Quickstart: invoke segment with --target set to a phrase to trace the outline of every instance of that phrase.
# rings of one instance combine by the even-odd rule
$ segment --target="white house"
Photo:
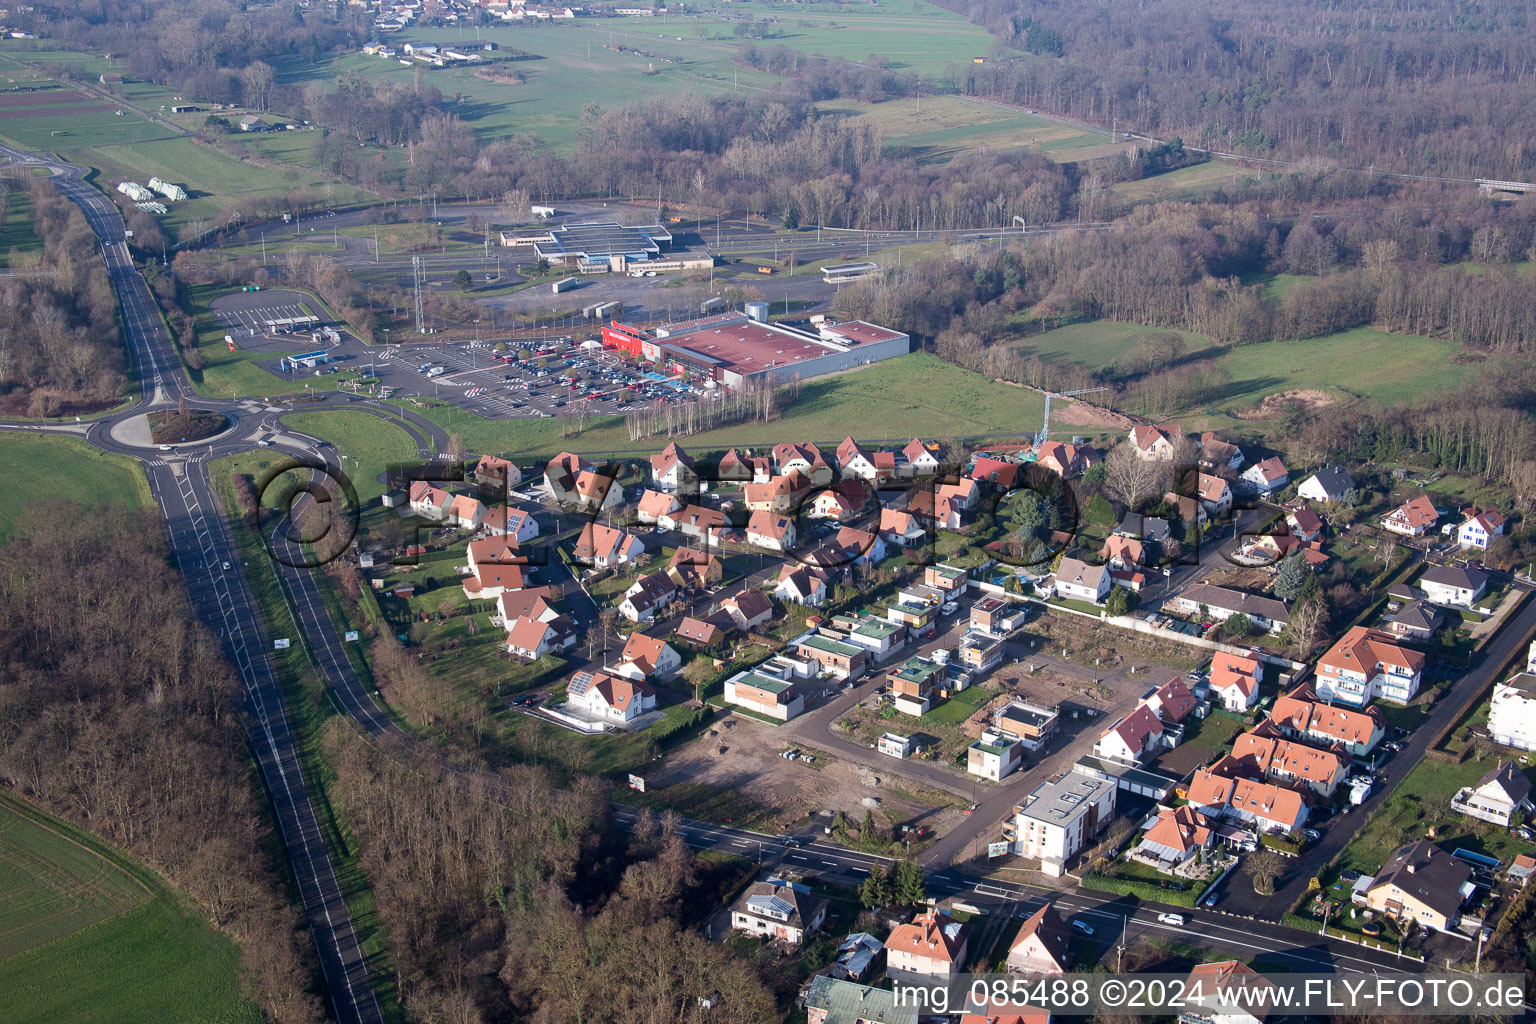
[[[1473,507],[1461,510],[1464,518],[1458,530],[1458,545],[1464,549],[1486,549],[1495,537],[1503,535],[1505,531],[1506,521],[1502,514],[1492,509],[1478,510]]]
[[[1300,497],[1310,500],[1324,502],[1334,502],[1341,501],[1356,487],[1350,475],[1341,465],[1324,468],[1303,482],[1298,488],[1297,492]]]
[[[932,475],[938,472],[940,464],[934,452],[918,438],[914,438],[901,450],[912,475],[920,477]]]
[[[825,602],[827,595],[827,586],[825,580],[818,574],[805,567],[793,567],[786,565],[781,570],[781,574],[773,595],[783,602],[790,602],[814,608],[819,607]]]
[[[751,513],[745,532],[745,539],[748,544],[773,551],[786,552],[792,549],[796,542],[796,530],[793,520],[782,514],[767,510],[761,510]]]
[[[1215,621],[1224,622],[1233,615],[1245,614],[1256,628],[1273,634],[1281,632],[1289,621],[1289,615],[1283,601],[1229,588],[1201,583],[1188,588],[1177,596],[1170,604],[1171,610],[1185,614],[1208,616]]]
[[[1163,723],[1152,709],[1143,703],[1103,732],[1092,748],[1093,756],[1131,764],[1146,760],[1164,748],[1165,742]]]
[[[1006,965],[1007,971],[1026,974],[1062,974],[1072,969],[1077,960],[1070,952],[1070,934],[1067,926],[1050,902],[1046,902],[1042,907],[1025,920],[1009,949]]]
[[[1182,1024],[1262,1024],[1270,1014],[1269,1008],[1278,1005],[1275,986],[1240,960],[1196,965],[1185,984],[1184,991],[1189,993],[1178,1016]]]
[[[1507,681],[1494,684],[1488,723],[1489,732],[1496,743],[1521,750],[1536,750],[1536,672],[1523,672],[1515,675]]]
[[[1226,480],[1218,476],[1201,472],[1198,476],[1198,493],[1201,504],[1209,517],[1218,518],[1224,517],[1231,509],[1233,502],[1232,490]]]
[[[695,472],[693,459],[680,447],[675,442],[670,444],[660,453],[651,457],[651,477],[656,489],[665,493],[689,492],[697,489],[697,476]]]
[[[968,944],[968,930],[965,925],[952,919],[946,911],[935,908],[916,915],[911,922],[895,927],[886,941],[888,973],[913,973],[932,977],[949,978],[964,968]]]
[[[665,571],[644,575],[629,587],[619,605],[619,614],[630,622],[645,622],[651,620],[677,597],[677,588]]]
[[[642,632],[634,632],[628,637],[620,657],[620,665],[612,672],[630,679],[665,679],[676,673],[681,667],[681,655],[662,639],[649,636]]]
[[[1433,528],[1440,515],[1427,495],[1421,495],[1398,506],[1381,518],[1380,524],[1383,529],[1406,537],[1420,537]]]
[[[527,617],[519,617],[507,623],[507,647],[510,653],[528,660],[534,660],[546,653],[564,650],[576,641],[574,626],[566,616],[561,615],[546,622]]]
[[[637,537],[624,531],[594,522],[587,522],[571,551],[576,562],[601,569],[633,564],[645,554],[644,543]]]
[[[1228,711],[1241,714],[1252,708],[1259,701],[1259,683],[1262,677],[1262,666],[1259,660],[1239,657],[1225,652],[1218,652],[1213,658],[1208,685],[1215,701]]]
[[[1023,764],[1023,746],[1018,737],[1008,732],[993,728],[983,730],[981,737],[970,745],[967,756],[967,769],[969,773],[996,782],[1010,775]]]
[[[616,724],[627,723],[656,708],[656,690],[644,681],[624,678],[604,672],[585,671],[576,674],[567,687],[568,702],[580,708],[592,717]]]
[[[1529,796],[1532,786],[1526,775],[1512,762],[1501,763],[1484,775],[1475,787],[1464,787],[1452,798],[1451,807],[1456,812],[1509,828],[1530,806]]]
[[[1439,565],[1428,568],[1417,581],[1424,595],[1424,599],[1432,604],[1450,607],[1471,608],[1486,591],[1489,577],[1483,570],[1473,567],[1465,568],[1447,565]]]
[[[409,506],[413,514],[421,517],[440,521],[444,519],[454,499],[452,493],[433,487],[428,481],[414,481],[409,492]]]
[[[1289,472],[1278,457],[1271,457],[1249,467],[1242,474],[1239,480],[1261,494],[1267,494],[1284,488],[1289,481]]]
[[[1115,814],[1117,783],[1114,779],[1100,779],[1074,770],[1035,788],[1016,810],[1011,829],[1005,826],[1004,835],[1012,844],[1013,853],[1023,857],[1040,859],[1042,872],[1055,877],[1062,875],[1068,861],[1090,843]]]
[[[798,891],[791,885],[775,880],[752,883],[730,907],[731,928],[797,945],[808,935],[820,929],[825,920],[828,905],[826,901]]]
[[[1362,626],[1354,626],[1320,658],[1317,664],[1315,688],[1317,696],[1324,701],[1334,701],[1361,708],[1377,697],[1405,705],[1417,694],[1425,661],[1423,653],[1398,645],[1390,634]]]
[[[1057,597],[1087,601],[1094,604],[1102,603],[1110,591],[1113,582],[1106,566],[1091,566],[1077,558],[1063,557],[1055,574],[1054,583],[1054,592]]]
[[[513,538],[519,543],[528,543],[539,536],[539,525],[534,515],[526,510],[503,505],[489,508],[480,525],[489,536],[504,536]]]

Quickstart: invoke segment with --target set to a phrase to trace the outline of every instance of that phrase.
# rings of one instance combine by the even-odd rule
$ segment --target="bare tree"
[[[1170,468],[1169,463],[1141,458],[1129,444],[1122,444],[1111,451],[1105,462],[1105,485],[1109,491],[1132,509],[1139,507],[1143,502],[1160,494],[1166,489]]]

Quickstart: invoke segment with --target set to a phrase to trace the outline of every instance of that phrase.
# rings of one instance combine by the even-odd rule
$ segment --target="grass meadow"
[[[153,502],[142,470],[128,458],[96,450],[83,439],[67,436],[10,431],[0,443],[5,455],[0,460],[0,481],[15,498],[0,507],[0,543],[17,530],[26,517],[53,502],[64,503],[81,514],[118,512],[151,506]]]

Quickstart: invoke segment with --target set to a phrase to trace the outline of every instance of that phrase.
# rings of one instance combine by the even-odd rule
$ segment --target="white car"
[[[1072,920],[1071,927],[1089,936],[1093,935],[1093,928],[1080,920]]]
[[[174,450],[170,444],[159,444],[159,450],[166,452],[169,452]]]
[[[1162,913],[1157,916],[1157,921],[1163,924],[1181,927],[1185,924],[1185,920],[1182,915],[1171,913]]]

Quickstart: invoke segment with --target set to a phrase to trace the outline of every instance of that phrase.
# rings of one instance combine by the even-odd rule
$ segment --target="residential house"
[[[1157,819],[1144,833],[1134,852],[1136,859],[1152,865],[1162,873],[1175,875],[1212,846],[1215,830],[1211,821],[1188,805],[1174,808],[1159,807]]]
[[[583,671],[575,674],[567,686],[567,702],[584,711],[590,716],[609,723],[626,724],[655,709],[657,704],[655,689],[642,679],[631,679],[601,671]]]
[[[1198,440],[1198,465],[1201,470],[1216,473],[1224,471],[1234,473],[1240,469],[1244,460],[1244,455],[1238,446],[1222,440],[1213,432],[1204,432]]]
[[[970,479],[987,485],[995,493],[1005,493],[1012,490],[1023,467],[1017,463],[986,457],[980,457],[975,460],[969,475]]]
[[[520,590],[505,589],[497,599],[497,610],[496,617],[506,626],[520,618],[528,618],[543,622],[551,622],[561,617],[561,613],[557,610],[552,602],[549,588],[527,588]]]
[[[634,564],[645,555],[644,545],[640,538],[624,531],[595,522],[589,521],[583,528],[572,550],[572,557],[579,564],[602,569]]]
[[[466,495],[456,495],[445,510],[443,520],[445,524],[473,530],[478,528],[486,515],[486,506],[476,498]]]
[[[917,1024],[917,1012],[910,1001],[898,1002],[894,991],[823,975],[813,977],[805,998],[807,1024]]]
[[[805,700],[796,683],[796,674],[789,671],[769,674],[762,665],[753,670],[741,672],[726,681],[724,688],[725,702],[780,721],[788,721],[804,711]]]
[[[827,519],[838,521],[852,518],[857,512],[856,506],[843,493],[829,488],[818,493],[811,500],[810,506],[804,513],[808,518]]]
[[[729,908],[732,928],[795,945],[800,944],[806,936],[819,930],[825,920],[828,902],[799,891],[792,885],[775,880],[752,882]]]
[[[527,543],[537,538],[540,532],[537,520],[531,512],[523,509],[501,505],[488,508],[481,524],[482,529],[487,535],[511,537],[521,544]]]
[[[1399,848],[1377,874],[1366,892],[1366,907],[1402,922],[1413,921],[1425,928],[1443,931],[1451,930],[1459,921],[1461,907],[1472,889],[1473,866],[1440,850],[1424,838]]]
[[[1231,509],[1233,502],[1233,493],[1226,479],[1202,472],[1198,476],[1198,493],[1200,502],[1208,517],[1217,518],[1225,517]]]
[[[966,964],[969,935],[967,925],[952,919],[946,911],[935,908],[916,915],[911,922],[897,926],[886,939],[887,973],[899,976],[902,972],[940,978],[949,978],[960,972]]]
[[[1302,506],[1288,514],[1285,521],[1291,532],[1297,539],[1303,542],[1313,542],[1319,539],[1324,525],[1319,515],[1308,506]]]
[[[815,663],[832,678],[841,680],[861,677],[865,670],[867,651],[863,648],[817,632],[802,637],[793,645],[793,653],[798,657]]]
[[[773,615],[773,606],[771,600],[760,590],[745,588],[721,600],[721,609],[727,613],[738,628],[745,632],[751,632],[770,620]]]
[[[847,564],[863,566],[877,564],[885,560],[888,554],[885,542],[878,534],[843,525],[838,531],[834,539],[835,543],[844,553]]]
[[[508,460],[489,455],[482,455],[475,465],[473,472],[473,479],[477,487],[498,499],[505,500],[508,491],[521,481],[521,471],[517,466]]]
[[[984,596],[973,602],[969,612],[968,631],[987,633],[996,636],[1004,636],[1023,625],[1028,616],[1027,610],[998,597]]]
[[[774,596],[785,602],[798,604],[818,609],[827,599],[828,588],[824,577],[806,566],[794,566],[786,564],[781,570]]]
[[[917,747],[913,738],[894,733],[886,732],[879,737],[876,745],[878,752],[901,759],[905,759],[916,751]]]
[[[1113,530],[1114,535],[1142,540],[1145,544],[1166,544],[1171,538],[1171,526],[1167,519],[1145,516],[1138,513],[1127,512]]]
[[[1062,557],[1054,578],[1054,594],[1060,598],[1080,600],[1100,605],[1110,592],[1111,580],[1107,567],[1101,566],[1092,566],[1076,558]]]
[[[638,631],[629,635],[620,656],[620,666],[613,670],[616,674],[632,679],[665,679],[675,674],[681,667],[681,655],[663,640]]]
[[[1408,537],[1419,537],[1433,529],[1439,517],[1439,513],[1427,495],[1421,495],[1396,507],[1379,520],[1381,528],[1389,532]]]
[[[985,675],[1002,664],[1005,656],[1005,648],[1002,639],[989,633],[968,631],[956,646],[956,659],[958,663],[979,676]]]
[[[1176,676],[1143,698],[1141,704],[1154,712],[1165,726],[1179,725],[1184,722],[1195,709],[1198,702],[1181,677]]]
[[[1096,452],[1090,447],[1054,441],[1047,441],[1037,447],[1036,465],[1062,478],[1078,477],[1098,461]]]
[[[1173,461],[1179,443],[1183,436],[1181,428],[1174,425],[1151,426],[1147,425],[1137,425],[1132,428],[1129,434],[1129,440],[1137,456],[1145,460],[1158,461]]]
[[[697,490],[697,475],[694,468],[694,460],[679,446],[673,441],[660,453],[652,456],[650,460],[651,479],[656,490],[668,493],[690,493]]]
[[[1476,786],[1461,788],[1450,802],[1453,811],[1507,828],[1515,824],[1530,808],[1531,782],[1513,761],[1500,763],[1481,778]]]
[[[940,563],[924,567],[923,584],[943,593],[949,599],[964,593],[969,581],[969,575],[966,569],[944,563]]]
[[[1417,694],[1425,661],[1423,653],[1399,645],[1391,634],[1362,626],[1354,626],[1319,659],[1316,668],[1316,693],[1322,700],[1339,702],[1361,708],[1375,697],[1405,705]]]
[[[714,476],[721,482],[747,483],[752,481],[753,473],[751,464],[739,454],[737,450],[733,448],[726,452],[716,465]]]
[[[845,477],[853,477],[872,482],[878,481],[879,473],[874,458],[859,445],[850,435],[836,448],[836,459],[841,475]]]
[[[1331,797],[1349,770],[1350,756],[1340,748],[1322,749],[1282,738],[1279,728],[1266,721],[1254,729],[1235,738],[1230,757],[1241,765],[1243,770],[1265,780],[1298,786],[1304,785],[1323,798]]]
[[[562,452],[547,462],[540,487],[556,504],[563,504],[575,500],[576,478],[587,466],[579,456],[568,452]]]
[[[1010,775],[1023,764],[1023,745],[1017,737],[1005,731],[989,727],[983,731],[980,737],[969,746],[967,756],[967,769],[969,773],[996,782]]]
[[[545,654],[563,650],[574,644],[576,638],[574,625],[567,616],[561,615],[547,621],[526,617],[520,617],[507,621],[507,648],[510,653],[529,661],[535,660]]]
[[[1014,811],[1013,821],[1004,825],[1004,837],[1011,842],[1014,853],[1025,858],[1039,858],[1042,872],[1053,877],[1062,876],[1069,860],[1090,844],[1114,816],[1117,787],[1115,780],[1098,778],[1073,770],[1038,785]]]
[[[1445,614],[1440,607],[1420,601],[1411,601],[1398,609],[1386,623],[1387,630],[1395,636],[1408,640],[1422,642],[1430,640],[1444,622]]]
[[[1066,973],[1077,964],[1070,951],[1070,933],[1065,922],[1055,910],[1051,902],[1047,902],[1025,920],[1010,947],[1006,961],[1006,969],[1013,973],[1056,975]]]
[[[858,932],[847,935],[837,948],[835,960],[823,972],[842,981],[860,981],[871,973],[876,961],[884,951],[884,944],[866,932]]]
[[[1514,675],[1510,680],[1494,684],[1488,721],[1488,731],[1496,743],[1520,750],[1536,750],[1536,674],[1525,672]]]
[[[743,506],[749,511],[767,511],[788,513],[794,510],[800,496],[808,492],[809,483],[806,477],[797,472],[789,475],[775,475],[765,481],[748,483],[743,490]]]
[[[966,1010],[959,1018],[958,1024],[1051,1024],[1052,1014],[1050,1010],[1024,1002],[1022,998],[1002,993],[995,993],[985,999],[969,1003]]]
[[[1289,481],[1289,472],[1278,457],[1270,457],[1250,467],[1241,474],[1240,483],[1244,484],[1261,495],[1273,493],[1284,488]]]
[[[604,474],[595,469],[584,469],[576,476],[573,494],[568,498],[587,511],[598,511],[610,509],[623,503],[623,487],[618,485],[613,477]]]
[[[682,508],[683,504],[681,500],[676,494],[647,489],[642,494],[637,504],[636,516],[641,522],[649,524],[659,524],[664,520],[670,520],[673,513]]]
[[[909,512],[886,507],[882,507],[880,513],[878,533],[888,544],[894,544],[903,548],[915,546],[923,540],[926,532],[916,518]]]
[[[667,571],[668,575],[679,588],[705,590],[718,586],[723,580],[723,563],[719,557],[691,547],[678,545],[669,561]]]
[[[869,652],[870,660],[879,661],[894,653],[904,645],[906,630],[901,625],[872,616],[865,616],[858,620],[847,630],[846,637],[847,642],[863,648]]]
[[[1198,769],[1189,785],[1187,794],[1188,804],[1208,818],[1223,818],[1265,831],[1286,834],[1304,827],[1307,814],[1307,804],[1299,792],[1288,787],[1235,775],[1238,767],[1230,758],[1224,758],[1211,769]]]
[[[910,494],[908,498],[907,511],[921,523],[932,529],[958,530],[963,522],[963,510],[947,495],[942,495],[938,492],[943,489],[942,485],[938,490],[923,489]]]
[[[1280,633],[1289,622],[1289,613],[1281,600],[1204,583],[1187,588],[1170,603],[1172,610],[1185,614],[1198,615],[1211,621],[1222,622],[1237,614],[1247,615],[1253,626],[1262,631],[1274,634]]]
[[[418,480],[413,482],[409,491],[409,506],[413,514],[428,519],[440,521],[446,517],[448,510],[454,499],[453,495],[448,492],[432,486],[430,482]]]
[[[1331,503],[1345,500],[1346,496],[1355,490],[1355,485],[1349,473],[1341,465],[1324,468],[1305,480],[1298,488],[1297,493],[1299,497],[1314,501]]]
[[[466,598],[470,600],[495,600],[508,590],[514,591],[524,589],[528,583],[524,565],[483,562],[472,567],[471,573],[461,581]]]
[[[1105,541],[1099,552],[1099,557],[1105,560],[1107,566],[1113,569],[1134,570],[1146,564],[1146,546],[1142,540],[1118,534],[1111,534]]]
[[[1459,546],[1463,549],[1477,549],[1486,550],[1495,537],[1503,535],[1505,531],[1506,519],[1501,513],[1492,509],[1478,510],[1475,506],[1462,510],[1463,520],[1458,529],[1457,536]]]
[[[1424,595],[1424,599],[1433,605],[1471,609],[1487,590],[1489,576],[1484,570],[1474,567],[1463,567],[1448,565],[1437,565],[1427,568],[1417,582]]]
[[[1193,523],[1202,530],[1208,523],[1210,517],[1205,505],[1197,497],[1179,494],[1175,491],[1168,491],[1162,496],[1162,500],[1173,509],[1174,518],[1185,525]]]
[[[1259,685],[1262,678],[1262,663],[1256,659],[1244,658],[1224,652],[1218,652],[1213,657],[1208,684],[1214,700],[1228,711],[1241,714],[1252,708],[1259,700]]]
[[[679,643],[693,650],[703,652],[712,652],[719,649],[736,627],[729,615],[723,612],[718,612],[703,619],[690,616],[683,618],[676,631],[676,636]]]
[[[1163,723],[1151,708],[1141,704],[1105,730],[1093,746],[1092,753],[1096,757],[1132,764],[1148,760],[1164,748],[1165,742]]]
[[[970,477],[963,477],[951,483],[943,483],[938,486],[937,493],[940,498],[948,498],[951,505],[958,509],[963,513],[975,509],[980,503],[982,490],[978,481]]]
[[[777,473],[783,476],[798,471],[814,486],[827,486],[832,482],[834,475],[832,468],[825,460],[821,452],[814,444],[787,442],[773,446],[773,461]]]
[[[757,511],[752,514],[746,527],[745,540],[750,545],[778,552],[788,552],[796,545],[796,531],[794,522],[788,516],[768,511]]]
[[[1272,983],[1240,960],[1200,964],[1193,968],[1184,986],[1184,1005],[1178,1016],[1181,1024],[1263,1024],[1278,1001],[1272,993],[1277,990]]]
[[[914,656],[888,672],[887,683],[891,692],[895,708],[899,711],[917,717],[927,713],[931,708],[936,698],[941,696],[946,682],[947,668],[944,664],[922,657]]]
[[[673,529],[694,540],[704,542],[708,547],[716,533],[726,527],[726,517],[723,511],[691,504],[680,511],[671,513],[670,518]]]
[[[1316,700],[1311,684],[1304,684],[1287,694],[1278,697],[1269,712],[1269,719],[1282,733],[1326,746],[1340,745],[1352,757],[1368,757],[1385,736],[1385,720],[1376,708],[1353,710]]]
[[[648,622],[676,598],[678,590],[665,571],[651,573],[642,577],[629,587],[619,605],[619,613],[630,622]]]
[[[918,438],[914,438],[901,450],[912,476],[920,477],[933,475],[939,471],[940,465],[934,451]]]
[[[1060,723],[1059,709],[1045,707],[1025,701],[1013,700],[995,715],[994,726],[1017,737],[1026,750],[1033,752],[1045,749],[1056,734]]]

